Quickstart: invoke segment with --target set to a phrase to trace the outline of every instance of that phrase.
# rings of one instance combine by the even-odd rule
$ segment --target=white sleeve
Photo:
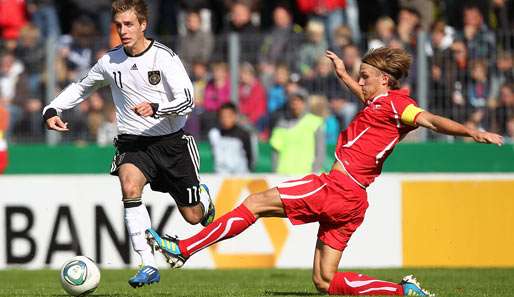
[[[94,91],[99,88],[108,84],[108,80],[105,79],[103,69],[101,66],[99,61],[91,68],[85,77],[78,82],[69,84],[52,102],[43,108],[43,115],[50,107],[60,113],[64,110],[70,109],[82,102],[86,98]]]
[[[192,112],[194,106],[193,93],[193,85],[182,63],[176,54],[173,53],[171,57],[167,54],[163,63],[165,66],[163,68],[163,82],[168,86],[172,93],[167,95],[172,96],[172,100],[169,102],[160,102],[158,108],[155,113],[155,117],[159,117],[173,115],[186,115]]]

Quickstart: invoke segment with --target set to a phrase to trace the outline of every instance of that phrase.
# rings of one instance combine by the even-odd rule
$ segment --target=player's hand
[[[49,130],[53,130],[62,132],[69,131],[67,122],[63,122],[61,118],[58,116],[54,116],[46,120],[46,125]]]
[[[503,138],[502,136],[494,133],[478,131],[472,135],[472,137],[476,142],[481,143],[495,144],[499,146],[500,146],[504,143]]]
[[[146,102],[141,102],[143,103],[140,103],[131,108],[137,115],[145,117],[153,116],[155,112],[150,103]]]
[[[337,72],[343,73],[346,72],[346,67],[345,69],[344,63],[334,52],[327,50],[326,53],[326,57],[327,57],[331,60],[336,71]]]

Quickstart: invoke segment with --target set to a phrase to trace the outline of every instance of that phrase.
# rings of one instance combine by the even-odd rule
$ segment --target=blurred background
[[[479,129],[491,130],[504,135],[510,142],[514,136],[514,76],[513,61],[514,39],[513,0],[442,1],[406,0],[338,0],[316,1],[303,0],[277,1],[254,0],[242,1],[219,0],[173,1],[149,0],[150,16],[147,36],[157,39],[177,52],[194,82],[196,107],[188,122],[187,130],[201,141],[209,141],[209,131],[219,126],[218,112],[223,103],[232,102],[237,106],[238,122],[257,141],[268,142],[274,128],[290,114],[290,97],[300,91],[306,110],[323,118],[325,143],[336,144],[338,131],[345,128],[361,106],[359,102],[334,76],[330,63],[324,56],[325,50],[330,49],[342,57],[348,70],[357,78],[361,58],[368,49],[383,46],[404,48],[415,57],[409,76],[403,83],[422,107]],[[105,51],[119,44],[110,21],[110,1],[6,0],[0,2],[0,105],[3,110],[2,119],[10,118],[2,127],[4,140],[11,144],[65,144],[110,146],[112,136],[117,133],[113,125],[115,117],[109,88],[101,89],[73,110],[66,111],[63,116],[70,124],[71,132],[60,136],[46,132],[41,123],[41,108],[71,82],[79,80]],[[407,140],[416,142],[437,141],[447,142],[466,141],[428,133],[419,133]]]
[[[414,266],[514,267],[514,239],[508,236],[514,225],[514,0],[319,0],[261,1],[199,0],[180,1],[148,0],[150,14],[147,35],[167,45],[180,56],[194,84],[196,106],[187,123],[186,130],[195,136],[200,151],[202,178],[210,186],[219,214],[229,210],[250,192],[263,190],[291,177],[330,168],[339,131],[345,128],[362,106],[336,78],[329,60],[323,55],[330,48],[342,58],[349,72],[357,79],[361,59],[368,49],[383,46],[404,48],[415,58],[409,76],[401,83],[421,107],[476,128],[494,131],[505,136],[506,145],[499,147],[469,143],[470,139],[438,135],[419,128],[399,144],[384,166],[385,173],[369,190],[370,207],[364,224],[355,235],[343,259],[344,266],[389,267]],[[0,249],[0,267],[58,267],[68,255],[84,254],[109,267],[136,266],[122,223],[121,204],[113,204],[120,195],[117,180],[107,175],[114,151],[112,140],[116,135],[116,117],[109,88],[100,89],[77,107],[62,114],[72,131],[61,135],[42,128],[41,109],[70,83],[80,80],[101,55],[120,43],[110,21],[110,0],[0,0],[0,172],[6,172],[0,179],[0,221],[6,222],[0,232],[6,243]],[[263,220],[264,226],[244,238],[221,246],[220,251],[254,252],[255,240],[265,241],[266,261],[227,256],[214,248],[191,261],[191,267],[311,267],[312,238],[305,236],[305,230],[316,232],[314,224],[294,229],[285,221]],[[183,222],[170,198],[147,190],[145,200],[152,208],[159,229],[183,236],[197,231]],[[308,117],[309,129],[297,124]]]

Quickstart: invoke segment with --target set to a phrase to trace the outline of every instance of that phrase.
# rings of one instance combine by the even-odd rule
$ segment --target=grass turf
[[[162,269],[161,274],[161,282],[156,285],[135,289],[128,286],[127,281],[130,276],[134,274],[136,270],[103,270],[101,284],[93,296],[224,296],[314,296],[319,295],[312,284],[310,278],[310,270],[276,269],[250,270],[190,270],[186,269],[173,271]],[[404,275],[414,273],[420,282],[428,289],[434,292],[439,296],[469,296],[477,297],[514,296],[514,269],[364,269],[355,270],[381,279],[398,282]],[[58,270],[5,270],[0,272],[0,296],[66,296],[60,286]]]

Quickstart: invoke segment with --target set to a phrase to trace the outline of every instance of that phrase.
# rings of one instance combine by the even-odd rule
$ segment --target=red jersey
[[[415,122],[416,118],[419,114],[423,110],[419,108],[414,100],[408,96],[408,92],[401,90],[390,90],[387,94],[379,95],[372,99],[366,101],[365,106],[355,117],[350,124],[348,128],[340,133],[335,153],[337,159],[346,170],[354,181],[363,187],[369,186],[381,172],[383,164],[385,160],[393,150],[396,144],[409,132],[417,128]]]

